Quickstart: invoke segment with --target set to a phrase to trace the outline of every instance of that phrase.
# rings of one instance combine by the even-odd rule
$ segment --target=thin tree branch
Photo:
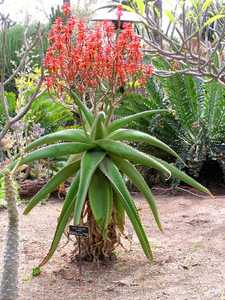
[[[195,7],[191,7],[187,1],[182,1],[181,12],[179,16],[174,15],[174,21],[169,23],[166,29],[158,22],[156,24],[151,7],[146,1],[145,6],[145,16],[142,15],[131,1],[130,4],[136,12],[142,19],[147,35],[143,33],[141,37],[144,42],[146,48],[143,50],[151,56],[159,56],[169,61],[178,62],[177,69],[172,71],[168,70],[154,70],[158,76],[171,76],[176,73],[187,74],[191,74],[202,78],[207,81],[213,79],[218,81],[225,86],[225,54],[224,50],[225,44],[225,27],[224,4],[216,5],[213,3],[205,10],[202,9],[203,2]],[[218,15],[218,20],[207,23],[211,17]],[[161,42],[160,44],[154,37],[156,34]],[[173,23],[172,32],[169,29]]]
[[[44,79],[43,60],[43,55],[44,51],[42,37],[43,39],[43,33],[40,28],[40,26],[38,26],[35,39],[30,45],[27,40],[27,34],[25,31],[24,38],[25,50],[21,60],[18,66],[7,80],[5,80],[5,59],[6,39],[3,39],[2,53],[3,53],[1,61],[2,66],[1,71],[0,95],[0,99],[2,103],[4,113],[6,118],[6,122],[3,128],[0,133],[0,142],[4,137],[10,128],[17,122],[22,119],[29,110],[33,102],[42,94],[47,90],[41,90]],[[7,100],[5,96],[4,86],[18,75],[20,71],[26,63],[30,52],[33,48],[39,41],[40,45],[40,51],[41,71],[41,75],[34,92],[32,94],[28,99],[26,104],[19,111],[13,118],[10,117],[9,112],[8,104]],[[6,36],[7,30],[9,27],[8,22],[8,18],[2,18],[2,27],[3,37]]]
[[[28,44],[26,34],[25,32],[24,42],[25,46],[25,50],[19,64],[8,79],[4,81],[4,85],[7,85],[11,80],[15,78],[24,66],[25,62],[26,64],[26,60],[28,56],[28,55],[33,48],[40,42],[40,25],[39,25],[37,30],[38,34],[37,34],[35,39],[29,46],[29,42]]]

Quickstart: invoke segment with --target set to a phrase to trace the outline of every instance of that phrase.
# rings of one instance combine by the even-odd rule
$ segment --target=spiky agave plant
[[[69,129],[43,136],[29,145],[25,151],[29,151],[40,146],[44,147],[28,153],[19,164],[29,163],[38,159],[59,157],[63,155],[68,157],[68,162],[31,200],[23,213],[28,214],[31,210],[36,205],[59,185],[70,177],[73,178],[58,220],[57,226],[50,250],[40,265],[44,264],[50,259],[57,247],[64,231],[71,219],[75,225],[84,224],[89,227],[89,239],[84,240],[82,251],[83,258],[94,259],[101,259],[111,256],[119,238],[119,232],[124,233],[125,213],[131,222],[146,256],[151,260],[152,254],[150,246],[134,201],[126,186],[123,175],[128,177],[144,196],[149,205],[159,229],[162,230],[158,213],[154,198],[147,184],[133,163],[142,165],[159,170],[169,176],[174,176],[199,190],[199,191],[209,193],[207,189],[190,177],[172,165],[153,156],[141,152],[122,141],[133,141],[144,142],[168,152],[178,158],[177,154],[168,146],[154,137],[142,132],[123,128],[128,123],[145,116],[160,112],[160,110],[143,112],[107,123],[105,112],[100,112],[95,119],[93,115],[83,103],[76,99],[88,129]]]

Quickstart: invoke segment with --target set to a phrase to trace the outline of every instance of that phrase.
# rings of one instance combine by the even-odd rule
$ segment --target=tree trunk
[[[89,238],[82,238],[80,241],[81,245],[80,249],[80,253],[78,252],[79,248],[77,244],[74,251],[73,259],[74,258],[79,261],[80,260],[92,262],[105,261],[110,261],[115,258],[114,251],[117,245],[120,244],[120,235],[116,227],[116,223],[113,214],[111,223],[108,226],[107,238],[104,239],[100,230],[97,225],[93,215],[90,208],[88,204],[87,204],[85,213],[86,217],[86,221],[81,223],[89,228]]]
[[[8,229],[6,239],[6,243],[4,255],[4,262],[2,280],[1,285],[0,296],[0,300],[18,300],[18,276],[19,254],[19,246],[18,213],[16,203],[16,194],[13,186],[13,182],[10,173],[5,174],[5,197],[8,208],[8,220],[9,218]]]

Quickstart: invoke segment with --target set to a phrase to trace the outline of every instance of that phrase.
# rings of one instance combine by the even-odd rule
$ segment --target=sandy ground
[[[51,201],[34,209],[31,214],[25,217],[21,215],[20,225],[21,245],[20,274],[20,300],[59,300],[86,299],[90,300],[99,299],[103,300],[110,299],[120,300],[124,299],[179,300],[225,300],[225,196],[219,196],[214,199],[206,198],[199,198],[188,194],[184,196],[157,196],[162,222],[164,226],[164,234],[159,232],[153,222],[148,206],[142,198],[136,196],[136,203],[139,208],[154,251],[155,259],[150,265],[146,260],[135,235],[129,252],[129,245],[126,241],[127,252],[120,247],[117,252],[118,259],[114,264],[101,266],[85,264],[82,270],[82,277],[80,277],[77,265],[70,260],[70,255],[72,248],[72,244],[58,250],[50,262],[44,266],[40,276],[32,278],[32,268],[38,264],[46,253],[51,242],[56,222],[62,203],[58,201]],[[7,225],[7,211],[0,210],[0,254],[3,250],[4,238]],[[20,214],[24,208],[20,205]],[[61,243],[62,247],[65,240]]]

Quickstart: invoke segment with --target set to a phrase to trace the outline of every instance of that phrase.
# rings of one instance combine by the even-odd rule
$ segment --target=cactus
[[[19,253],[19,223],[18,212],[16,202],[16,195],[15,188],[13,183],[12,174],[6,171],[4,178],[5,194],[5,200],[7,204],[8,208],[8,219],[9,219],[5,250],[4,255],[4,262],[0,294],[0,300],[14,300],[18,299],[18,275]]]

